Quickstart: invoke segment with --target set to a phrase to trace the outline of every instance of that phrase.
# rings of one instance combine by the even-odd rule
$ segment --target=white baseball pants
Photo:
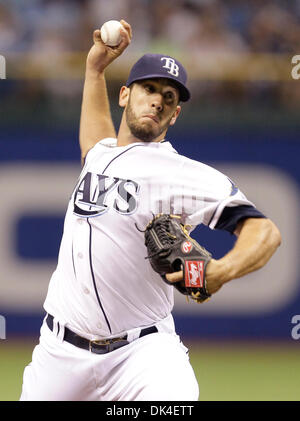
[[[100,355],[81,349],[58,338],[48,327],[44,322],[41,329],[40,341],[33,351],[32,361],[24,370],[22,393],[20,399],[22,401],[197,401],[199,394],[198,384],[189,361],[188,351],[176,334],[160,332],[153,333],[133,341],[127,345],[108,353]]]

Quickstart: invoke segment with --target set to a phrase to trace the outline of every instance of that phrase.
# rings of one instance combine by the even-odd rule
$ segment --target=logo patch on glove
[[[205,279],[206,267],[211,258],[211,253],[189,236],[189,225],[184,225],[180,222],[181,218],[176,215],[162,214],[158,214],[148,223],[144,232],[145,242],[147,249],[147,256],[154,271],[161,275],[163,281],[170,285],[166,278],[166,274],[182,269],[184,273],[183,281],[176,282],[171,284],[182,294],[185,295],[198,303],[203,303],[211,296],[206,289],[206,281]]]
[[[202,261],[186,261],[185,264],[185,286],[188,287],[203,287],[204,275],[204,262]]]
[[[189,241],[184,241],[181,245],[181,249],[183,253],[188,254],[192,250],[193,246],[191,242]]]

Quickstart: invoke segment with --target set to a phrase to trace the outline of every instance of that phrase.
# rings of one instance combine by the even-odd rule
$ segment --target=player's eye
[[[165,93],[164,96],[165,100],[168,104],[174,102],[175,98],[175,96],[173,92],[171,91],[169,91]]]
[[[149,93],[154,93],[155,91],[155,89],[153,85],[149,84],[145,84],[144,87],[145,90]]]

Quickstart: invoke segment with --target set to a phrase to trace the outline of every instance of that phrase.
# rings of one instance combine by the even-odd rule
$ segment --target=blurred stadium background
[[[117,129],[121,113],[117,103],[119,88],[126,80],[130,66],[144,52],[175,54],[188,69],[192,100],[186,105],[176,125],[167,136],[181,153],[214,166],[232,178],[253,202],[280,226],[283,239],[281,247],[266,267],[256,273],[230,283],[207,304],[198,306],[177,296],[174,315],[184,342],[191,345],[191,358],[196,371],[203,400],[300,400],[299,357],[300,333],[299,247],[300,117],[300,80],[292,79],[292,57],[300,53],[300,0],[266,0],[187,0],[1,0],[0,5],[0,53],[6,61],[6,79],[0,80],[0,311],[0,400],[18,400],[21,388],[23,368],[30,360],[33,346],[37,342],[43,313],[42,306],[51,274],[55,268],[66,205],[80,170],[78,132],[85,59],[91,44],[92,31],[110,19],[125,19],[133,26],[133,40],[127,52],[106,72],[113,116]],[[200,227],[195,236],[218,257],[224,255],[234,241],[228,233],[216,232]]]

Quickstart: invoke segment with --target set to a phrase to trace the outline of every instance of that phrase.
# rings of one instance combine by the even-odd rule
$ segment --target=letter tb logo
[[[163,57],[162,56],[161,61],[165,60],[165,65],[162,67],[168,69],[168,73],[172,74],[174,76],[178,77],[179,75],[179,66],[176,64],[174,59],[172,58],[167,57]]]

